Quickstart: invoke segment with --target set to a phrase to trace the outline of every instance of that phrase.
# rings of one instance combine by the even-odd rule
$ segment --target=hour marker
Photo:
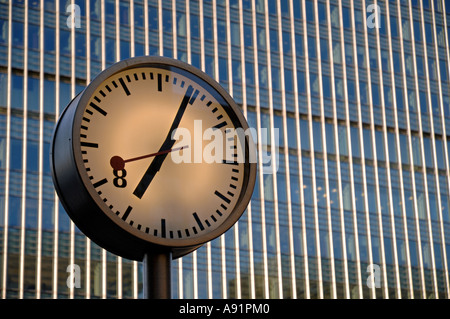
[[[130,206],[128,206],[123,216],[122,215],[122,220],[125,221],[126,221],[126,220],[128,217],[132,209],[132,207]]]
[[[160,91],[161,93],[162,89],[162,74],[158,73],[158,91]]]
[[[93,184],[94,188],[96,188],[108,182],[106,178],[105,178],[101,180],[96,182],[96,183]]]
[[[228,124],[226,123],[228,122],[224,121],[214,126],[213,129],[219,129]]]
[[[220,193],[220,192],[216,190],[215,192],[215,196],[216,195],[227,203],[229,204],[232,201],[224,195]]]
[[[196,212],[195,213],[194,211],[193,216],[198,225],[200,229],[200,230],[204,230],[204,227],[198,216]]]
[[[98,144],[96,143],[84,142],[80,142],[80,144],[83,148],[83,146],[86,147],[98,148]]]
[[[119,81],[124,90],[128,97],[131,94],[128,88],[122,78],[119,78]]]
[[[195,91],[189,102],[189,104],[193,105],[192,104],[196,101],[195,100],[197,97],[199,93],[199,90],[195,90]]]
[[[222,163],[223,164],[236,165],[240,164],[238,162],[234,161],[223,160]]]
[[[164,238],[166,237],[166,223],[165,219],[161,219],[161,237]]]
[[[90,106],[100,113],[105,116],[107,115],[107,112],[106,112],[101,108],[94,103],[92,102],[91,101]]]

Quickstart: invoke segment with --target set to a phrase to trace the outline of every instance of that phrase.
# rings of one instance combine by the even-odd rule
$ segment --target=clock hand
[[[126,163],[135,161],[147,158],[164,154],[175,151],[182,150],[189,147],[190,146],[186,145],[184,146],[170,149],[166,150],[137,157],[124,160],[123,158],[119,156],[115,156],[111,157],[110,162],[111,167],[116,170],[120,170],[124,169]]]
[[[167,153],[162,153],[164,154],[156,155],[155,157],[144,174],[144,175],[134,190],[133,194],[139,198],[141,198],[147,189],[156,174],[160,169],[164,161],[167,156]],[[172,140],[172,132],[177,129],[193,92],[193,88],[190,84],[187,90],[180,105],[174,120],[170,128],[165,140],[160,149],[159,152],[166,150],[171,149],[175,142],[175,140]]]

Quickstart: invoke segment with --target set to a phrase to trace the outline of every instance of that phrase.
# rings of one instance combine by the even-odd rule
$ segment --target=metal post
[[[152,251],[145,254],[143,262],[143,299],[171,299],[171,251]]]

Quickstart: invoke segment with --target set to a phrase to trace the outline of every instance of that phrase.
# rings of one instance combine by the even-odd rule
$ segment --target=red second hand
[[[147,158],[164,154],[174,151],[182,150],[189,147],[190,146],[186,145],[181,147],[180,147],[162,151],[146,155],[128,159],[124,160],[123,158],[119,156],[115,156],[111,157],[110,162],[111,167],[115,170],[123,170],[125,166],[125,163],[139,160]]]

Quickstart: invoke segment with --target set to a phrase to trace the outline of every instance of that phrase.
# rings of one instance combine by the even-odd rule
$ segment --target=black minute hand
[[[149,166],[139,183],[134,190],[133,194],[139,198],[141,198],[149,186],[151,182],[156,174],[160,169],[168,153],[164,153],[155,157]],[[177,129],[191,97],[193,91],[193,87],[189,86],[180,105],[174,120],[171,126],[164,142],[158,151],[160,152],[171,149],[176,141],[172,139],[172,132]]]

